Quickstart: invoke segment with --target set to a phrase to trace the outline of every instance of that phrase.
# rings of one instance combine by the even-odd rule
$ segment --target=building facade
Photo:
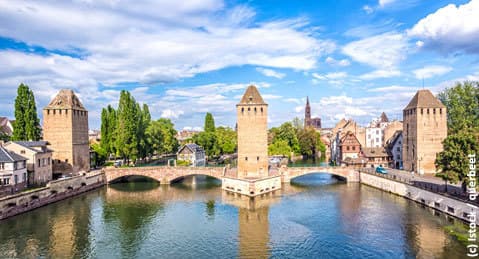
[[[374,167],[379,167],[377,166],[385,167],[389,166],[390,156],[390,155],[386,149],[387,148],[381,147],[368,147],[362,149],[362,155],[367,163],[367,166]]]
[[[5,148],[27,158],[28,185],[43,185],[52,180],[52,151],[47,146],[49,142],[43,141],[13,141],[5,144]]]
[[[399,169],[403,169],[403,161],[402,157],[403,153],[402,146],[403,148],[403,141],[402,130],[398,130],[390,139],[387,144],[387,147],[388,151],[391,155],[391,160],[390,167],[392,168]]]
[[[178,160],[189,161],[191,166],[195,166],[196,167],[201,166],[205,166],[206,165],[206,161],[205,157],[206,157],[204,149],[200,146],[194,143],[190,143],[181,147],[177,153],[177,158]]]
[[[305,129],[307,127],[312,127],[318,130],[322,129],[321,128],[321,120],[319,117],[311,118],[311,109],[309,101],[309,97],[307,97],[307,103],[306,101],[305,112],[304,125]]]
[[[2,146],[0,146],[0,187],[12,187],[14,191],[22,190],[27,187],[27,158],[6,149]]]
[[[366,139],[365,144],[366,142],[366,147],[379,147],[383,146],[383,130],[379,127],[370,127],[366,128]]]
[[[237,113],[237,126],[238,148],[238,178],[259,178],[268,176],[268,170],[267,115],[268,104],[266,104],[255,86],[250,85],[245,92],[240,102],[236,105]]]
[[[445,106],[428,90],[419,90],[409,103],[403,110],[403,160],[404,169],[410,171],[422,174],[424,173],[431,174],[436,172],[435,164],[436,154],[443,150],[442,142],[447,136],[447,111]]]
[[[64,174],[77,173],[80,171],[89,171],[90,167],[89,141],[88,130],[88,112],[84,107],[73,91],[68,89],[62,89],[52,101],[43,110],[43,139],[49,142],[53,151],[53,172],[59,174]]]
[[[340,142],[339,148],[340,150],[340,160],[343,161],[347,159],[348,158],[355,159],[359,158],[359,155],[361,151],[361,146],[359,141],[356,137],[353,132],[347,132],[342,138]]]

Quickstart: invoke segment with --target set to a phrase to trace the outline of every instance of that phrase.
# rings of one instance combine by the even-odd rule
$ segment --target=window
[[[50,114],[50,110],[47,110],[47,114],[49,115]]]
[[[259,155],[257,158],[257,161],[259,161]]]
[[[376,142],[379,142],[379,138],[376,138]]]
[[[421,116],[423,113],[423,108],[421,108]]]
[[[17,162],[14,162],[14,170],[17,170]]]
[[[442,114],[442,108],[440,108],[439,111],[440,114]]]
[[[49,158],[48,158],[48,165],[52,164],[51,163],[51,159]]]
[[[4,170],[5,168],[5,163],[3,162],[1,163],[0,164],[0,170]]]
[[[18,184],[18,175],[14,175],[14,183],[15,185]]]
[[[436,114],[436,110],[437,109],[433,108],[433,114]]]
[[[260,111],[263,112],[263,108],[261,107]]]
[[[400,155],[398,153],[397,158],[397,160],[400,160]]]
[[[26,168],[26,161],[23,161],[23,168]]]
[[[355,151],[356,149],[355,145],[354,147],[353,145],[352,150]]]
[[[62,110],[60,108],[59,112],[60,116],[62,114]]]
[[[257,108],[255,106],[254,108],[254,112],[256,113],[257,112]]]
[[[39,158],[37,161],[37,167],[40,167],[41,166],[41,162]]]
[[[396,147],[398,148],[395,150],[400,151],[400,147]]]
[[[429,107],[427,110],[427,114],[429,114]]]
[[[67,116],[68,114],[68,110],[66,108],[65,113]]]
[[[245,161],[248,161],[248,157],[245,157]]]
[[[25,150],[21,150],[20,152],[21,154],[25,154]]]
[[[250,106],[249,108],[248,106],[248,113],[251,109]]]
[[[68,163],[68,159],[65,159],[65,162]]]
[[[244,107],[242,107],[241,110],[242,113],[244,113]]]

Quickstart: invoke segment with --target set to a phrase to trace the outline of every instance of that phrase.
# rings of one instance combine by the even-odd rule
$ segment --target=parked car
[[[375,172],[378,173],[383,174],[387,174],[387,170],[384,168],[380,166],[378,168],[377,166]]]
[[[120,160],[118,160],[114,162],[114,167],[120,167],[122,165],[122,161]]]

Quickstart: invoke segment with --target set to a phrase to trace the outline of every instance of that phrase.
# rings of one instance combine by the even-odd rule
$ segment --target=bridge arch
[[[174,177],[174,178],[169,179],[170,183],[176,182],[184,178],[194,176],[206,176],[214,178],[221,181],[221,176],[217,175],[207,174],[209,173],[202,173],[194,172],[192,173]]]
[[[343,181],[347,182],[348,180],[348,179],[345,175],[334,172],[326,171],[307,171],[299,174],[290,178],[290,181],[292,181],[301,177],[309,175],[318,174],[324,174],[331,175]]]
[[[159,179],[153,176],[139,173],[137,174],[119,175],[114,176],[114,179],[112,176],[109,180],[108,178],[108,183],[111,184],[117,183],[122,179],[133,177],[141,177],[155,181],[161,183],[161,179]]]

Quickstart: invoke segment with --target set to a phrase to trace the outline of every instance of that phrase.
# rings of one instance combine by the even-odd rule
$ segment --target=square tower
[[[268,105],[266,104],[255,86],[251,85],[247,89],[240,102],[236,105],[237,111],[237,125],[238,147],[238,178],[259,178],[268,176],[268,157],[267,134],[267,111]]]
[[[84,107],[73,91],[69,89],[62,89],[52,101],[43,110],[43,139],[49,142],[54,152],[52,157],[53,161],[53,173],[76,173],[80,171],[89,171],[90,161],[88,131],[88,112]]]
[[[436,154],[443,150],[442,142],[447,136],[447,113],[445,105],[440,102],[429,90],[419,90],[403,111],[403,162],[404,170],[411,171],[418,173],[435,173],[436,169],[435,164]]]

